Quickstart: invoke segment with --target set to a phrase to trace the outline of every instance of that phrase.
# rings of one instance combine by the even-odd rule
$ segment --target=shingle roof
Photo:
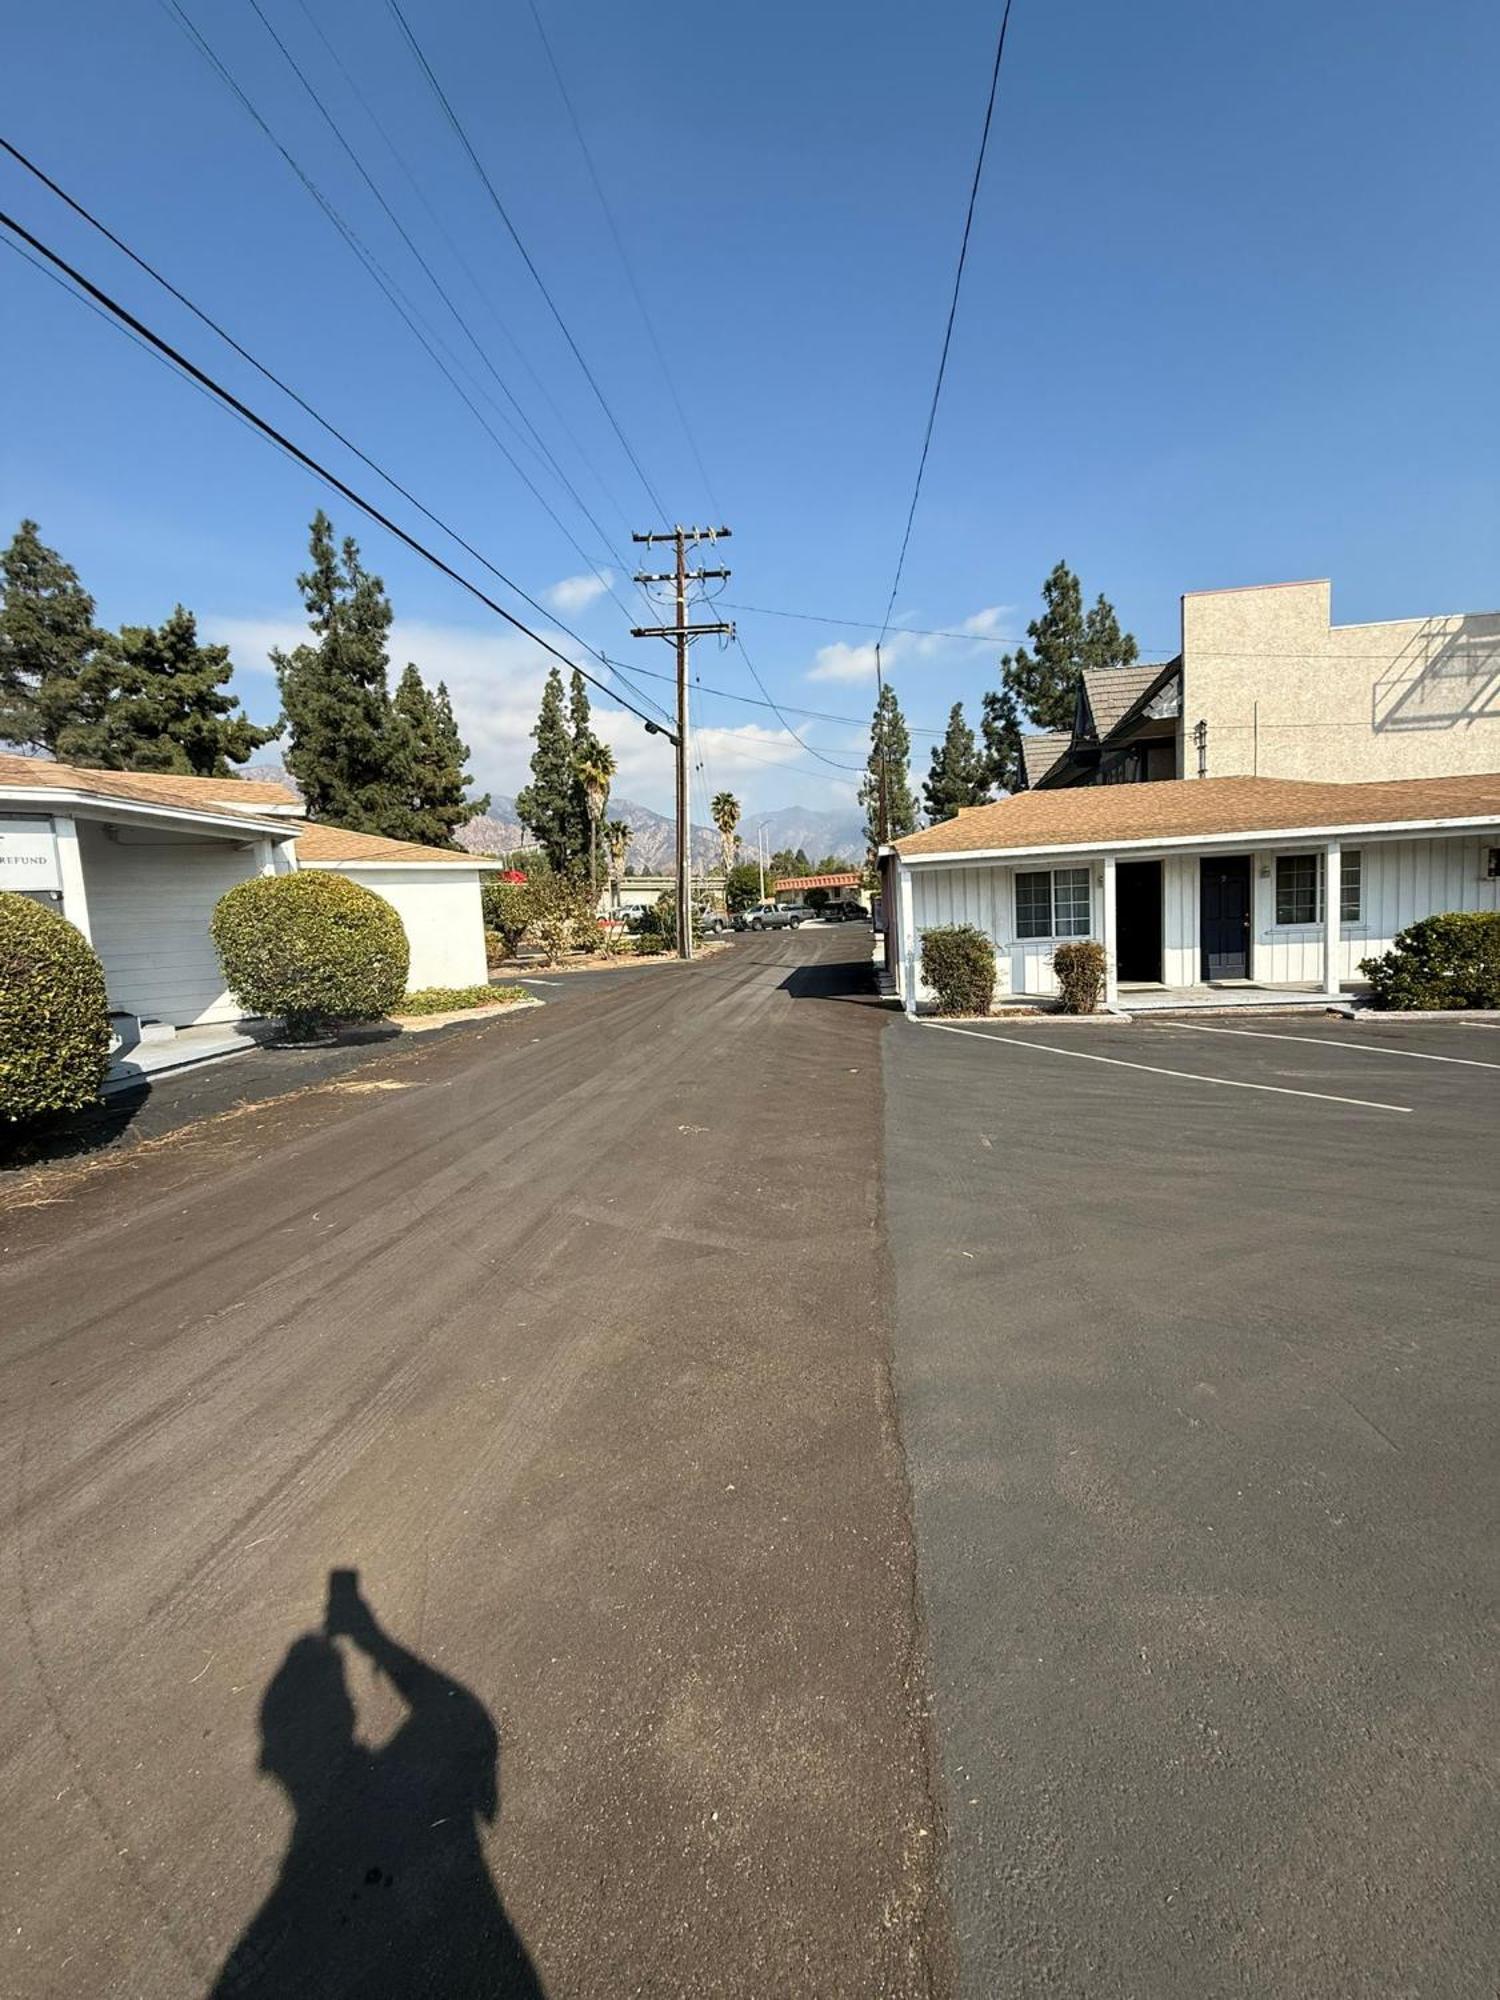
[[[1102,741],[1163,674],[1165,668],[1159,664],[1085,670],[1082,676],[1088,707],[1093,719],[1098,738]]]
[[[501,870],[505,863],[455,850],[445,849],[354,831],[321,822],[301,821],[296,823],[296,851],[299,863],[328,864],[359,861],[416,864],[455,865],[470,869]]]
[[[1072,742],[1071,732],[1051,732],[1022,737],[1021,744],[1023,766],[1028,786],[1036,787],[1069,750]]]
[[[297,794],[287,787],[270,781],[234,778],[204,778],[165,773],[140,773],[90,769],[36,757],[0,752],[0,787],[77,791],[110,799],[239,817],[263,817],[265,808],[299,805]]]
[[[1123,842],[1449,819],[1500,819],[1500,773],[1467,776],[1357,783],[1337,783],[1244,777],[1104,785],[1018,794],[903,838],[894,845],[902,856],[996,852],[1054,846],[1108,845]]]
[[[806,891],[819,888],[857,887],[862,879],[857,872],[845,872],[776,879],[769,885],[774,893],[791,890]]]

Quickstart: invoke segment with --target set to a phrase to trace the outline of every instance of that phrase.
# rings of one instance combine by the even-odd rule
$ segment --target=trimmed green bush
[[[210,928],[228,988],[246,1010],[283,1021],[289,1039],[304,1040],[335,1023],[376,1020],[396,1009],[403,998],[409,966],[409,944],[398,914],[381,896],[337,873],[301,870],[287,875],[252,878],[233,887],[217,903]]]
[[[532,893],[532,907],[525,931],[525,939],[541,951],[549,964],[559,961],[569,950],[596,950],[600,936],[595,894],[587,886],[565,875],[553,874],[528,885]]]
[[[1095,939],[1078,939],[1056,945],[1053,954],[1053,964],[1063,1011],[1072,1014],[1090,1014],[1098,1011],[1105,989],[1107,962],[1104,946]]]
[[[1455,912],[1428,916],[1397,934],[1390,952],[1360,961],[1360,969],[1370,981],[1375,1006],[1385,1010],[1444,1010],[1500,1007],[1500,912]]]
[[[463,1011],[495,1005],[510,1004],[527,997],[523,988],[514,986],[477,985],[460,988],[437,988],[419,989],[406,994],[395,1011],[404,1016],[418,1016]]]
[[[937,994],[937,1012],[946,1015],[985,1014],[991,1010],[996,974],[994,946],[986,933],[970,925],[933,927],[923,933],[921,941],[921,975],[924,983]]]
[[[0,1118],[11,1123],[84,1107],[97,1100],[109,1062],[110,1033],[104,972],[98,957],[79,931],[60,914],[18,892],[0,892]]]

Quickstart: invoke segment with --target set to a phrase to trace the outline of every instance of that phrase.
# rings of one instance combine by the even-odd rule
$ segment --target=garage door
[[[228,888],[258,872],[258,848],[229,842],[123,831],[116,840],[97,824],[78,825],[92,940],[104,966],[111,1009],[179,1026],[237,1019],[243,1011],[225,990],[209,933],[209,922],[216,902]]]

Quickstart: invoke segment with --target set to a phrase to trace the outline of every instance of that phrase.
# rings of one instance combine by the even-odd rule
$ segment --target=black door
[[[1162,867],[1159,860],[1116,864],[1116,922],[1118,979],[1128,982],[1160,982],[1162,978]]]
[[[1250,858],[1244,855],[1200,860],[1200,930],[1202,978],[1207,981],[1244,978],[1248,977],[1251,897]]]

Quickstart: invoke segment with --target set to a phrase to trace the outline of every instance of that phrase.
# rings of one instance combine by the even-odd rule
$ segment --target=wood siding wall
[[[1345,841],[1363,857],[1360,923],[1343,925],[1339,951],[1340,978],[1358,984],[1360,959],[1388,950],[1397,932],[1422,916],[1448,911],[1500,909],[1500,882],[1486,875],[1491,836]],[[920,981],[920,938],[926,928],[968,922],[987,933],[997,948],[997,996],[1048,997],[1056,992],[1051,941],[1014,939],[1012,867],[987,863],[922,867],[902,870],[912,910],[908,983],[920,1002],[933,997]],[[1261,849],[1247,844],[1253,880],[1251,978],[1269,983],[1318,983],[1322,977],[1322,925],[1278,926],[1275,922],[1275,852],[1321,851],[1304,846]],[[1199,856],[1174,853],[1163,856],[1163,981],[1174,988],[1199,984]],[[1092,862],[1093,936],[1102,931],[1102,866]]]

